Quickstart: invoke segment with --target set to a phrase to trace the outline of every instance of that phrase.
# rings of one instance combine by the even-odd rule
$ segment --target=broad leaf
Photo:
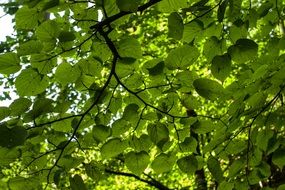
[[[25,141],[27,136],[27,131],[23,127],[17,126],[11,127],[7,126],[5,123],[0,125],[0,146],[8,148],[11,148],[24,144]]]
[[[189,174],[193,174],[198,168],[198,162],[197,158],[193,155],[189,155],[191,156],[187,156],[180,158],[181,159],[177,160],[177,164],[180,170],[185,173]]]
[[[183,21],[181,17],[177,12],[172,12],[168,17],[168,36],[171,38],[175,38],[173,39],[180,40],[183,36],[183,32],[184,28]]]
[[[157,155],[153,161],[151,165],[151,167],[157,174],[167,172],[172,170],[174,163],[175,165],[176,157],[174,155],[162,153],[158,155]]]
[[[36,33],[36,35],[38,39],[44,42],[50,42],[55,41],[58,36],[60,32],[60,30],[58,25],[55,21],[51,20],[49,20],[44,22],[37,28]]]
[[[118,46],[118,52],[121,57],[124,57],[138,59],[142,57],[141,45],[140,44],[138,40],[128,37],[130,38],[125,38],[119,41]]]
[[[49,82],[46,76],[43,76],[34,70],[30,68],[23,70],[20,74],[16,79],[15,84],[17,91],[20,96],[33,96],[41,93],[45,91],[49,84]]]
[[[21,69],[20,62],[20,60],[16,53],[6,53],[1,55],[0,56],[0,73],[3,74],[11,74],[15,73]]]
[[[177,69],[181,69],[181,70],[185,69],[189,66],[193,64],[197,60],[199,56],[199,52],[197,48],[193,46],[185,45],[184,45],[172,50],[171,50],[166,59],[165,62],[166,67],[171,70]]]
[[[229,55],[227,54],[226,54],[219,56],[215,56],[212,60],[211,71],[215,78],[216,78],[221,81],[224,81],[229,75],[232,69],[231,66],[231,59]]]
[[[132,151],[132,152],[127,153],[125,156],[125,162],[128,169],[134,173],[134,174],[139,175],[145,170],[149,163],[150,159],[150,157],[145,151],[137,152]]]
[[[82,178],[80,175],[77,174],[75,175],[74,176],[69,178],[70,186],[71,190],[87,190],[87,187],[86,187]]]
[[[127,11],[136,12],[138,7],[141,2],[141,0],[131,0],[133,1],[125,0],[116,0],[116,3],[118,7],[121,11]]]
[[[125,141],[123,141],[119,138],[115,138],[108,140],[106,143],[105,142],[101,148],[101,153],[103,157],[107,159],[112,157],[116,156],[124,151],[127,145]]]
[[[201,79],[196,79],[193,83],[195,89],[199,95],[207,99],[211,100],[215,100],[218,98],[223,96],[224,94],[224,89],[222,85],[217,82],[213,80],[204,78],[199,78]]]
[[[110,136],[111,132],[111,128],[107,126],[101,125],[95,125],[94,127],[93,125],[92,132],[93,136],[95,140],[99,141],[103,141],[107,139]]]
[[[252,60],[257,57],[258,46],[253,40],[247,39],[240,39],[236,41],[235,45],[229,47],[228,52],[231,56],[232,60],[238,63],[244,63],[247,61]]]

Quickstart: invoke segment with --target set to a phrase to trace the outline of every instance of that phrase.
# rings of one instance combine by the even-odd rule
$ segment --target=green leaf
[[[32,40],[25,42],[19,45],[18,49],[17,47],[17,52],[19,56],[35,54],[37,54],[41,52],[43,48],[43,44],[40,42],[36,40]]]
[[[196,152],[196,148],[198,143],[197,142],[195,138],[191,137],[186,137],[184,141],[183,142],[179,144],[179,146],[183,153],[184,152]]]
[[[53,20],[49,20],[44,22],[37,28],[36,33],[36,35],[38,39],[44,42],[56,41],[57,37],[59,36],[60,30],[60,29],[57,23]]]
[[[62,86],[66,86],[68,83],[72,83],[76,81],[80,76],[81,74],[80,70],[77,65],[73,66],[70,64],[66,62],[62,62],[57,68],[55,74],[55,78],[58,82],[62,84]]]
[[[206,40],[206,41],[204,45],[203,52],[204,56],[209,60],[207,61],[211,61],[215,56],[223,54],[223,50],[222,46],[224,45],[222,40],[220,40],[215,36],[213,36]]]
[[[138,175],[142,174],[144,170],[145,170],[148,165],[150,161],[150,156],[145,151],[137,152],[132,151],[132,152],[127,153],[125,156],[125,163],[128,169],[135,174]]]
[[[185,45],[184,45],[172,50],[171,50],[166,59],[165,62],[166,67],[171,70],[178,69],[184,70],[185,69],[189,66],[193,64],[197,60],[199,56],[199,52],[197,48],[193,46]]]
[[[132,12],[136,12],[139,5],[140,5],[141,1],[142,0],[131,0],[133,1],[125,0],[116,0],[116,3],[118,7],[121,11]]]
[[[246,163],[245,160],[241,159],[238,159],[234,161],[229,168],[229,173],[228,177],[230,178],[234,177],[242,170]]]
[[[101,148],[101,152],[102,156],[106,159],[117,156],[118,154],[122,153],[125,149],[127,145],[124,140],[122,142],[120,138],[114,138],[109,140],[105,143],[103,145]]]
[[[16,79],[15,83],[16,89],[19,95],[22,96],[33,96],[41,93],[45,91],[49,84],[48,78],[45,76],[40,75],[39,73],[34,70],[30,68],[26,68],[28,69],[23,70]]]
[[[147,151],[145,152],[149,151],[149,150],[152,145],[152,144],[151,140],[149,136],[145,134],[142,134],[139,138],[135,136],[133,137],[132,138],[130,143],[133,148],[137,151]]]
[[[173,155],[162,153],[160,153],[160,154],[156,156],[151,165],[151,168],[158,174],[171,171],[175,163],[176,159],[177,158]]]
[[[181,159],[177,160],[177,164],[180,170],[185,173],[188,174],[193,174],[198,168],[198,162],[197,158],[193,155],[189,155],[191,156],[187,156],[180,158]]]
[[[224,180],[223,173],[222,168],[221,170],[220,162],[215,158],[211,156],[208,158],[207,165],[207,166],[209,170],[213,176],[216,181],[220,183],[221,182]]]
[[[10,53],[7,53],[0,55],[0,73],[3,74],[7,74],[7,75],[15,73],[21,69],[20,62],[20,60],[16,53],[8,52]]]
[[[184,25],[184,28],[182,41],[189,43],[191,43],[195,38],[199,37],[203,29],[203,23],[202,23],[198,21],[194,20],[194,21]]]
[[[75,176],[69,178],[70,186],[71,190],[87,190],[87,187],[85,185],[83,180],[81,176],[77,174],[73,175]]]
[[[277,190],[285,190],[285,184],[278,186]]]
[[[160,123],[155,123],[157,124],[149,124],[147,128],[148,133],[150,137],[150,138],[154,144],[159,145],[161,143],[162,143],[161,147],[167,140],[168,142],[169,136],[169,131],[167,127],[165,125]]]
[[[218,189],[219,190],[230,190],[234,189],[234,183],[223,181],[223,182],[219,184]]]
[[[139,42],[139,41],[134,38],[130,37],[126,38],[125,38],[119,41],[117,49],[120,56],[122,57],[126,57],[131,58],[138,59],[142,57],[142,53],[141,46]]]
[[[86,173],[90,178],[96,182],[98,182],[103,176],[104,167],[99,163],[93,162],[89,163],[91,164],[84,164],[84,166]]]
[[[219,22],[222,22],[224,18],[225,13],[228,2],[228,0],[224,0],[219,6],[218,8],[217,17]]]
[[[131,121],[135,119],[136,117],[137,119],[139,107],[137,104],[130,104],[126,106],[123,113],[123,117],[122,118],[127,121]]]
[[[0,107],[0,121],[4,119],[10,115],[11,111],[8,107]]]
[[[15,17],[16,27],[19,29],[26,29],[28,30],[33,29],[37,26],[39,21],[43,19],[43,14],[35,8],[33,8],[31,9],[25,6],[23,6],[16,12]]]
[[[8,127],[5,123],[0,125],[0,146],[8,148],[11,148],[24,144],[25,141],[27,136],[27,132],[24,128],[19,126],[9,127]]]
[[[273,131],[269,129],[264,129],[266,130],[262,130],[258,132],[256,139],[256,143],[257,147],[259,147],[261,150],[266,151],[268,147],[269,140],[273,137],[274,133]]]
[[[187,0],[178,0],[180,1],[174,0],[164,0],[160,1],[157,5],[157,9],[161,12],[171,12],[178,11],[179,9],[187,7]]]
[[[147,69],[149,73],[149,75],[154,76],[156,76],[162,74],[165,66],[164,61],[161,61],[159,62],[154,66],[150,68],[147,68]]]
[[[111,134],[111,128],[107,126],[101,125],[95,125],[94,127],[93,125],[92,132],[93,136],[95,140],[100,141],[105,141]]]
[[[232,69],[231,66],[231,59],[229,55],[227,54],[226,54],[219,56],[215,56],[212,61],[211,70],[212,73],[214,77],[221,81],[224,81],[229,75]]]
[[[41,184],[38,182],[40,182],[38,178],[30,177],[31,178],[26,178],[18,176],[10,179],[9,179],[8,183],[9,185],[9,189],[14,190],[22,190],[24,186],[25,188],[25,190],[32,190],[39,189],[41,188]]]
[[[31,65],[33,68],[37,69],[37,71],[41,74],[47,74],[51,72],[52,72],[52,70],[57,64],[57,60],[56,58],[52,59],[50,59],[50,57],[44,54],[33,54],[30,59]]]
[[[195,89],[199,95],[207,99],[211,100],[215,100],[220,97],[223,96],[224,92],[224,90],[223,86],[219,83],[213,80],[204,78],[199,78],[194,81],[193,84],[195,88]]]
[[[281,169],[285,166],[285,149],[281,148],[277,149],[273,154],[272,158],[272,162]]]
[[[9,107],[11,111],[11,116],[17,116],[22,114],[26,112],[30,107],[32,103],[29,99],[25,98],[19,98],[15,100],[14,100]]]
[[[69,31],[61,31],[58,36],[58,40],[61,42],[67,42],[72,41],[76,39],[76,37],[74,33]]]
[[[183,21],[181,17],[177,12],[172,12],[168,17],[168,37],[178,40],[179,40],[183,37],[183,33],[184,27]]]
[[[200,134],[205,134],[210,132],[216,129],[215,127],[216,127],[213,123],[212,121],[208,120],[200,120],[196,122],[192,125],[191,126],[192,129],[195,133]]]
[[[257,56],[258,48],[258,44],[256,44],[253,40],[247,39],[240,39],[236,41],[235,45],[229,47],[228,52],[230,55],[233,61],[237,62],[238,63],[244,63],[247,61],[255,59]]]

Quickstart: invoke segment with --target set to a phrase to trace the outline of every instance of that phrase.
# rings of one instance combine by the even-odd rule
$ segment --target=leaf
[[[276,150],[273,154],[272,158],[272,162],[281,169],[285,166],[285,149],[280,148]]]
[[[211,61],[215,56],[223,54],[223,48],[222,48],[224,44],[223,45],[223,41],[218,39],[216,36],[213,36],[206,40],[206,41],[204,45],[203,52],[204,56],[209,60],[207,61]]]
[[[181,17],[177,12],[172,12],[168,17],[168,37],[178,40],[179,40],[183,37],[183,33],[184,27],[183,21]]]
[[[124,151],[126,147],[126,143],[119,138],[115,138],[108,140],[106,143],[105,142],[101,148],[101,152],[102,156],[106,159],[116,156]]]
[[[9,107],[11,111],[11,116],[17,116],[22,114],[26,112],[30,107],[32,103],[29,99],[25,98],[19,98],[17,99],[16,99],[11,103]]]
[[[133,148],[137,151],[139,152],[140,151],[147,151],[145,152],[149,151],[149,150],[152,145],[152,144],[151,140],[149,136],[145,134],[142,134],[139,138],[135,136],[131,138],[133,139],[131,141],[130,143]]]
[[[219,56],[219,55],[214,57],[212,61],[211,70],[212,73],[214,77],[223,82],[229,75],[232,69],[231,66],[231,59],[229,55],[227,54],[226,54]]]
[[[242,170],[246,163],[245,160],[241,159],[238,159],[234,161],[229,168],[229,173],[228,177],[230,178],[234,177]]]
[[[197,158],[193,155],[189,155],[191,156],[187,156],[180,158],[181,159],[177,160],[177,164],[180,170],[185,173],[188,174],[193,174],[198,168],[198,162]]]
[[[95,125],[94,127],[93,125],[92,132],[93,136],[95,140],[100,141],[101,141],[101,142],[106,140],[111,134],[111,128],[107,126],[101,125]]]
[[[194,20],[194,21],[184,25],[183,36],[182,41],[189,43],[190,43],[200,35],[203,29],[203,23],[202,23],[198,21]]]
[[[163,0],[158,3],[157,4],[157,9],[161,12],[173,12],[179,10],[179,9],[187,7],[187,0],[178,0],[180,1],[174,0]]]
[[[37,54],[41,52],[43,48],[43,44],[39,41],[35,40],[32,40],[25,42],[19,45],[19,47],[17,49],[17,54],[20,56],[26,55]]]
[[[89,164],[84,164],[84,166],[86,173],[90,178],[96,182],[98,182],[103,176],[104,167],[99,164],[101,163],[92,162]]]
[[[79,68],[77,67],[79,66],[73,66],[66,62],[62,62],[57,68],[55,74],[55,78],[58,82],[62,84],[62,86],[66,86],[68,83],[72,83],[74,82],[80,77],[81,73]]]
[[[199,78],[194,81],[193,84],[195,88],[195,89],[199,95],[207,99],[211,100],[215,100],[220,97],[223,96],[224,92],[224,89],[222,85],[215,81],[210,79],[203,78]]]
[[[166,67],[171,70],[178,69],[184,70],[185,69],[189,66],[193,64],[198,58],[199,56],[199,52],[197,48],[193,46],[185,45],[184,45],[172,50],[171,50],[166,59],[165,62]]]
[[[160,153],[160,154],[156,156],[151,165],[151,168],[158,174],[171,171],[176,160],[176,157],[173,155],[162,153]]]
[[[131,58],[138,59],[142,57],[142,52],[140,43],[135,38],[129,37],[127,38],[125,38],[119,41],[117,49],[120,56],[122,57],[126,57]]]
[[[223,181],[223,182],[219,184],[218,189],[219,190],[230,190],[234,189],[234,183]]]
[[[25,141],[27,136],[27,131],[23,127],[17,126],[11,127],[11,128],[2,123],[0,126],[0,146],[5,147],[10,149],[11,148],[24,144]]]
[[[41,185],[39,179],[34,177],[26,178],[18,176],[17,177],[11,178],[10,178],[8,182],[9,186],[9,189],[14,190],[22,190],[24,186],[25,188],[25,190],[29,190],[40,189],[41,187]]]
[[[69,178],[70,186],[71,190],[87,190],[87,187],[85,185],[83,180],[81,176],[77,174],[73,175],[75,176]]]
[[[135,174],[138,175],[142,174],[144,170],[145,170],[149,163],[150,159],[150,157],[145,151],[137,152],[132,151],[132,152],[127,153],[125,156],[125,163],[128,169]]]
[[[0,73],[3,74],[8,74],[6,75],[12,74],[18,72],[21,68],[20,64],[20,60],[16,53],[8,52],[10,53],[7,53],[0,55]]]
[[[122,118],[127,121],[131,121],[135,119],[136,117],[137,119],[139,107],[137,104],[130,104],[126,106],[123,113],[123,117]]]
[[[33,96],[41,93],[45,91],[49,84],[49,82],[46,76],[43,76],[34,70],[30,68],[26,68],[28,69],[23,70],[16,79],[15,83],[16,89],[20,97],[21,96]]]
[[[224,0],[219,6],[218,8],[217,17],[219,22],[222,22],[224,18],[225,13],[228,2],[228,0]]]
[[[183,153],[184,152],[196,152],[197,144],[198,144],[195,138],[191,137],[186,137],[184,141],[183,142],[179,144],[179,146]]]
[[[131,0],[133,1],[125,0],[116,0],[116,3],[118,7],[121,11],[132,12],[136,12],[139,5],[140,5],[141,1],[142,0]]]
[[[222,168],[221,170],[220,162],[215,158],[211,156],[208,158],[207,165],[207,166],[209,170],[213,176],[216,181],[220,183],[221,182],[224,180],[223,173]]]
[[[158,123],[154,124],[149,124],[147,128],[148,133],[152,142],[157,145],[159,145],[159,143],[163,143],[161,145],[161,148],[165,142],[168,141],[169,137],[169,131],[167,127],[164,124]]]
[[[37,28],[36,33],[36,35],[38,39],[44,42],[48,42],[55,41],[57,38],[60,32],[60,30],[58,24],[53,20],[49,20],[44,22]]]
[[[61,31],[58,36],[58,40],[61,42],[67,42],[72,41],[76,39],[76,37],[74,33],[69,31]]]
[[[15,17],[16,27],[19,29],[25,29],[30,30],[28,29],[33,29],[37,26],[39,21],[42,19],[43,19],[43,14],[35,8],[33,8],[31,9],[26,6],[23,6],[16,12]]]
[[[237,62],[238,63],[244,63],[247,61],[255,59],[257,56],[258,48],[258,44],[256,44],[253,40],[247,39],[240,39],[236,41],[235,45],[229,47],[228,52],[230,55],[233,61]]]
[[[149,75],[154,76],[156,76],[162,74],[165,66],[164,61],[162,61],[158,63],[154,66],[150,68],[147,68],[147,69],[149,73]]]
[[[0,121],[4,119],[9,116],[10,116],[11,110],[7,107],[0,107]]]

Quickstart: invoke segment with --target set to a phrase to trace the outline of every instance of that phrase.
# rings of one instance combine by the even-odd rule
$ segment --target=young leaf
[[[132,172],[137,175],[140,175],[145,170],[149,163],[150,159],[149,155],[144,151],[139,152],[135,152],[134,151],[127,153],[125,156],[125,163],[128,169]]]
[[[181,17],[177,12],[172,12],[168,17],[168,36],[171,38],[175,38],[173,39],[179,40],[183,37],[183,33],[184,27],[183,21]]]
[[[3,74],[7,74],[7,75],[15,73],[21,69],[20,62],[20,60],[16,53],[8,52],[10,53],[7,53],[0,55],[0,73]]]
[[[215,100],[220,97],[222,97],[224,93],[224,89],[222,85],[215,81],[210,79],[203,78],[199,78],[194,81],[193,84],[195,88],[195,89],[199,95],[207,99],[211,100]]]

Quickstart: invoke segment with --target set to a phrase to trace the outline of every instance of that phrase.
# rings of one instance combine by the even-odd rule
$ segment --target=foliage
[[[284,189],[285,165],[284,112],[285,65],[284,2],[276,0],[261,1],[257,0],[97,0],[12,0],[6,4],[1,4],[7,13],[15,16],[15,35],[0,43],[0,72],[3,85],[15,90],[18,96],[9,107],[0,107],[0,145],[1,189],[49,189],[153,189],[218,189],[222,190],[259,189]],[[8,93],[0,99],[10,98]]]

